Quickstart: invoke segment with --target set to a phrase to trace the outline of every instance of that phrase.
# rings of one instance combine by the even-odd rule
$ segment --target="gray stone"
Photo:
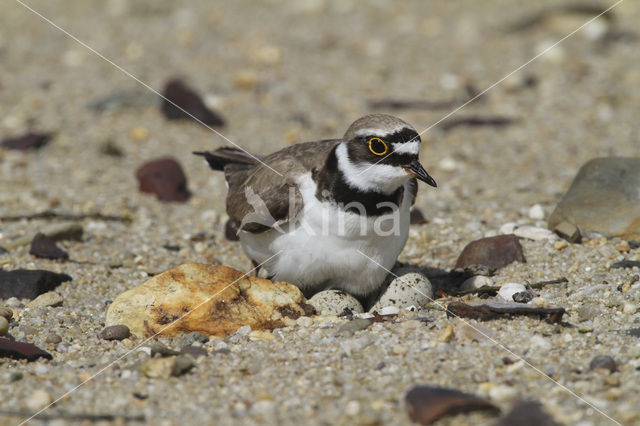
[[[579,228],[582,234],[589,233],[597,233],[611,237],[620,237],[627,240],[640,239],[640,169],[640,158],[606,157],[591,160],[582,166],[566,194],[562,198],[549,219],[549,228],[554,229],[563,222],[568,222]]]
[[[49,333],[51,334],[48,334],[45,340],[46,343],[57,344],[61,342],[62,340],[61,336],[58,335],[54,333]]]
[[[104,340],[122,340],[129,337],[131,334],[129,328],[125,325],[113,325],[104,328],[100,333],[99,337]]]
[[[562,221],[554,227],[554,231],[562,238],[572,243],[579,243],[581,240],[581,235],[579,230],[576,226],[571,223],[566,221]]]
[[[368,328],[373,322],[367,319],[359,318],[348,322],[344,324],[338,329],[337,334],[340,335],[349,335],[361,330]]]
[[[611,356],[605,355],[598,355],[591,360],[590,365],[590,370],[600,369],[609,370],[611,373],[617,371],[617,364],[615,360]]]

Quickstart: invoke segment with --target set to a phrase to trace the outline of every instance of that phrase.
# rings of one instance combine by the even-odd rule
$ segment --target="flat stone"
[[[140,192],[155,194],[160,201],[184,202],[190,198],[191,194],[187,187],[187,179],[181,166],[174,158],[168,157],[148,161],[137,169],[136,175],[139,185]]]
[[[640,158],[610,157],[592,159],[582,166],[567,192],[562,198],[549,218],[549,228],[554,229],[565,220],[579,228],[582,234],[589,233],[597,233],[609,237],[620,237],[626,240],[640,239],[640,179]]]
[[[22,135],[13,137],[6,138],[0,142],[0,146],[8,149],[25,151],[26,150],[33,150],[41,148],[49,142],[53,135],[50,133],[41,133],[29,132]]]
[[[455,268],[464,268],[473,265],[480,265],[495,269],[501,268],[515,261],[522,262],[526,262],[522,247],[517,237],[512,234],[484,238],[473,241],[466,245],[456,262]]]
[[[405,398],[406,405],[410,419],[414,422],[423,425],[428,425],[445,416],[474,411],[484,411],[499,412],[499,409],[488,401],[474,395],[461,392],[457,390],[439,387],[423,386],[418,386],[411,389],[407,394]]]
[[[18,342],[0,336],[0,357],[7,357],[15,359],[25,359],[29,361],[33,361],[39,358],[52,359],[52,355],[47,352],[30,343]]]
[[[556,225],[553,229],[560,237],[566,240],[571,243],[579,243],[582,238],[578,227],[571,223],[566,221],[562,221]]]
[[[68,253],[59,247],[53,239],[41,233],[37,233],[32,240],[31,247],[29,253],[37,257],[51,259],[68,259],[69,257]]]
[[[125,325],[119,324],[117,325],[113,325],[106,327],[99,333],[99,337],[104,340],[122,340],[128,338],[131,334],[129,328]]]
[[[161,109],[167,120],[175,120],[182,119],[193,120],[195,119],[209,126],[224,126],[224,121],[219,114],[209,109],[198,94],[184,82],[178,79],[173,79],[168,81],[163,91],[164,98],[162,102]]]
[[[542,404],[536,401],[518,401],[513,407],[505,416],[500,419],[496,426],[555,426],[559,425],[544,411]]]
[[[611,356],[605,355],[598,355],[592,359],[589,366],[591,370],[599,369],[603,369],[607,370],[612,373],[617,370],[617,363]]]
[[[337,332],[338,335],[349,335],[361,330],[368,328],[372,323],[369,319],[359,318],[348,322],[341,325]]]
[[[13,297],[20,298],[33,299],[41,294],[54,289],[63,282],[73,280],[69,275],[43,270],[29,270],[17,269],[19,270],[7,271],[0,270],[0,298],[5,299]]]
[[[181,348],[181,353],[189,355],[193,357],[193,358],[206,357],[208,354],[207,350],[201,347],[191,346],[185,346]]]
[[[307,301],[309,304],[314,307],[317,312],[322,315],[341,315],[365,312],[359,301],[353,296],[341,290],[326,290],[317,293]]]
[[[158,334],[162,336],[173,336],[185,333],[197,332],[207,336],[225,337],[246,324],[254,330],[269,330],[294,324],[298,317],[312,314],[315,310],[308,305],[299,289],[292,284],[248,276],[237,270],[222,266],[198,264],[186,264],[158,274],[143,284],[119,295],[108,309],[105,322],[107,326],[121,324],[128,326],[132,334],[140,337]]]
[[[51,291],[40,295],[26,305],[28,308],[49,307],[57,307],[62,306],[64,300],[61,295],[53,291]]]

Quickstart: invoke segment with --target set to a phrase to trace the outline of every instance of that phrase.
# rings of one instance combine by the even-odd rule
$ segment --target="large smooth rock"
[[[171,336],[183,333],[199,332],[204,335],[224,337],[234,332],[241,326],[248,325],[254,330],[269,330],[288,325],[299,316],[313,314],[313,308],[305,302],[305,298],[296,286],[283,282],[274,282],[262,278],[246,276],[241,272],[228,267],[199,264],[185,264],[157,275],[141,285],[118,296],[107,310],[106,326],[122,324],[128,326],[132,334],[145,337],[155,335]]]
[[[473,241],[466,245],[456,262],[455,268],[462,268],[469,267],[473,265],[480,265],[488,267],[492,269],[499,269],[515,261],[522,262],[526,262],[522,248],[516,236],[512,234],[483,238]]]
[[[549,228],[553,229],[565,221],[575,225],[579,228],[582,234],[595,232],[606,236],[623,238],[629,240],[640,239],[640,158],[607,157],[593,159],[582,166],[566,194],[562,198],[549,219]]]

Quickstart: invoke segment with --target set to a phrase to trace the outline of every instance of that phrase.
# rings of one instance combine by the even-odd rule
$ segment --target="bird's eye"
[[[387,145],[382,139],[378,138],[371,138],[369,141],[369,148],[372,153],[376,155],[381,156],[385,155],[388,151],[388,147]]]

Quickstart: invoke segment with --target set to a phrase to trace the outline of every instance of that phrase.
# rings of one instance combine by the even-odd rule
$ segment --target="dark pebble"
[[[531,301],[535,297],[535,293],[529,290],[526,291],[517,293],[516,293],[512,295],[513,300],[518,303],[527,303]]]
[[[526,262],[522,247],[517,237],[512,234],[484,238],[473,241],[466,245],[456,262],[455,268],[464,268],[473,265],[482,265],[494,269],[499,269],[515,261],[520,262]]]
[[[238,231],[237,227],[233,221],[229,219],[226,223],[225,226],[225,238],[230,241],[237,241],[239,240]]]
[[[410,224],[415,225],[420,225],[428,223],[423,214],[419,209],[415,208],[413,208],[410,212]]]
[[[0,298],[5,299],[12,297],[33,299],[39,295],[55,289],[59,284],[73,279],[69,275],[43,270],[25,270],[19,269],[11,271],[4,271],[0,270]]]
[[[193,332],[184,335],[181,340],[180,343],[181,346],[189,346],[193,344],[194,342],[205,343],[209,341],[208,337],[198,332]]]
[[[161,357],[175,356],[181,354],[181,352],[177,351],[171,349],[159,342],[154,342],[150,345],[151,353],[151,357],[158,355]]]
[[[611,265],[611,269],[622,268],[628,268],[639,267],[640,269],[640,261],[636,261],[626,259],[615,263]]]
[[[8,253],[8,250],[1,246],[0,247],[0,254],[4,254]]]
[[[176,245],[166,244],[162,247],[169,251],[173,251],[176,252],[180,250],[180,246]]]
[[[20,136],[9,138],[4,139],[1,144],[5,148],[17,150],[27,150],[38,149],[45,145],[51,138],[53,134],[47,133],[35,133],[29,132],[25,134]]]
[[[640,328],[634,328],[632,329],[628,329],[626,333],[632,336],[636,337],[640,337]]]
[[[124,154],[120,147],[119,147],[112,141],[107,141],[102,145],[100,149],[100,153],[104,155],[116,158],[120,158],[124,156]]]
[[[591,360],[590,365],[590,369],[593,370],[598,369],[602,369],[609,370],[611,373],[617,371],[617,364],[615,360],[611,356],[605,355],[598,355]]]
[[[39,358],[43,358],[51,360],[52,356],[47,352],[30,343],[18,342],[5,338],[0,338],[0,357],[7,357],[15,359],[25,359],[28,361],[33,361]]]
[[[31,244],[30,253],[31,254],[37,257],[51,259],[68,259],[69,257],[68,253],[59,247],[53,239],[41,233],[37,233],[34,237]]]
[[[182,168],[178,162],[172,158],[161,158],[144,163],[136,172],[140,192],[155,194],[160,201],[175,201],[182,202],[186,201],[190,198],[191,194],[187,187],[187,180]]]
[[[224,126],[224,120],[216,113],[207,108],[199,95],[182,81],[178,79],[173,79],[168,82],[163,92],[164,98],[161,107],[162,112],[168,120],[187,119],[193,119],[193,117],[209,126]]]
[[[405,400],[409,416],[413,422],[423,425],[428,425],[445,416],[474,411],[485,410],[495,412],[499,412],[498,408],[489,402],[474,395],[464,393],[454,389],[426,386],[418,386],[410,390],[407,394]]]
[[[500,419],[496,426],[556,426],[557,424],[544,410],[541,403],[534,401],[520,401],[515,404],[509,413]]]
[[[104,328],[99,334],[99,337],[104,340],[122,340],[129,337],[131,334],[129,328],[125,325],[113,325]]]
[[[193,346],[188,345],[190,346],[185,346],[181,348],[181,352],[184,354],[190,355],[194,358],[205,356],[205,358],[208,354],[207,350],[201,347]]]

